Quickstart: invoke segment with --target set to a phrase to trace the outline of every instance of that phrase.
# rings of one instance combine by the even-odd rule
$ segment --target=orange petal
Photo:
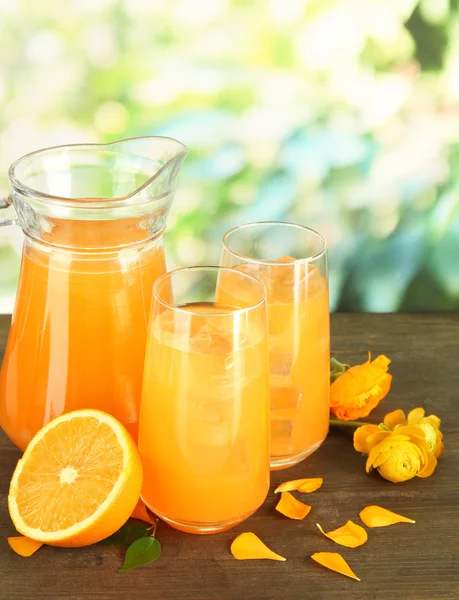
[[[386,427],[392,430],[398,425],[406,425],[407,423],[406,417],[404,411],[399,409],[386,414],[383,422]]]
[[[152,524],[155,522],[149,514],[143,501],[139,497],[139,500],[134,510],[131,515],[131,518],[136,519]]]
[[[252,532],[247,532],[239,535],[231,544],[231,552],[234,557],[239,560],[260,559],[266,559],[280,561],[285,561],[285,558],[273,552]]]
[[[309,513],[312,507],[303,503],[298,500],[289,492],[282,492],[281,498],[276,506],[276,510],[288,517],[292,519],[301,520],[305,518]]]
[[[388,367],[391,362],[389,358],[384,355],[379,355],[376,359],[372,361],[372,365],[381,369],[382,370],[387,370]],[[371,360],[371,354],[369,351],[369,363]]]
[[[354,433],[353,439],[354,447],[357,451],[367,455],[370,452],[371,448],[368,442],[368,438],[373,434],[382,430],[376,425],[369,424],[358,427]]]
[[[355,548],[364,544],[368,539],[368,535],[364,528],[357,524],[349,520],[345,525],[335,530],[326,533],[323,529],[320,524],[316,523],[317,526],[323,535],[324,535],[338,544],[350,548]]]
[[[327,568],[334,571],[346,576],[361,581],[357,576],[352,570],[344,559],[339,553],[331,552],[318,552],[311,555],[311,558],[318,563]]]
[[[408,413],[408,419],[407,417],[408,424],[413,425],[420,422],[425,415],[425,409],[421,407],[419,407],[412,410]]]
[[[426,452],[426,464],[424,468],[419,472],[417,476],[421,478],[425,478],[428,477],[433,474],[434,471],[437,465],[437,458],[432,453],[428,452]]]
[[[392,436],[401,435],[415,436],[421,439],[425,441],[425,434],[418,426],[414,425],[405,425],[397,428],[395,432],[393,432]]]
[[[386,509],[378,506],[372,505],[364,508],[359,514],[362,521],[369,527],[382,527],[404,522],[409,523],[415,523],[415,521]]]
[[[298,479],[285,482],[281,484],[275,489],[274,493],[282,492],[291,491],[295,490],[304,493],[310,493],[315,491],[321,487],[323,483],[323,478],[305,478],[303,479]]]
[[[24,536],[15,536],[13,537],[8,537],[8,543],[13,550],[19,555],[25,557],[29,557],[35,553],[44,543],[36,541]]]
[[[438,416],[434,415],[430,415],[426,418],[438,429],[440,429],[441,424],[441,420]]]
[[[377,432],[373,433],[367,438],[367,442],[370,449],[374,448],[377,445],[388,437],[392,435],[390,431],[385,431],[378,428]]]

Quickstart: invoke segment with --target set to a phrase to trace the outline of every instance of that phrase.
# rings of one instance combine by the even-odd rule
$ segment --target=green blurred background
[[[459,0],[65,0],[2,0],[0,7],[0,193],[8,193],[7,168],[12,161],[27,152],[54,144],[105,141],[139,135],[161,134],[177,137],[192,149],[182,171],[180,188],[170,219],[167,236],[169,266],[217,262],[221,234],[231,226],[250,220],[291,220],[317,228],[330,242],[331,309],[359,311],[443,310],[459,309]],[[21,232],[11,227],[0,229],[0,312],[12,311],[20,260]]]

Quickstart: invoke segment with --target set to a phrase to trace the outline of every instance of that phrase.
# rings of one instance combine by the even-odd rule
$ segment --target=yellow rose
[[[355,449],[368,455],[366,466],[367,473],[373,468],[377,469],[381,476],[387,480],[396,483],[406,481],[415,477],[428,477],[433,473],[437,464],[437,459],[431,451],[423,430],[414,426],[398,426],[395,431],[387,431],[387,426],[383,429],[375,425],[365,425],[358,428],[354,434],[354,445]]]
[[[444,452],[443,435],[440,430],[441,420],[435,415],[425,416],[425,410],[420,407],[414,409],[408,413],[408,417],[405,417],[405,413],[400,409],[387,414],[384,419],[383,424],[389,429],[393,431],[402,426],[413,426],[418,428],[424,432],[425,439],[429,446],[431,452],[437,457],[441,456]]]

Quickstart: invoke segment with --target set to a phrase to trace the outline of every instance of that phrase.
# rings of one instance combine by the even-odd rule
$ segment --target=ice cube
[[[273,456],[284,456],[290,454],[294,450],[297,425],[299,418],[299,414],[303,400],[303,392],[299,389],[286,383],[284,378],[275,376],[271,378],[271,393],[270,397],[271,407],[270,418],[271,416],[271,452]]]
[[[260,275],[260,278],[265,285],[268,292],[268,300],[272,302],[289,302],[305,296],[310,275],[318,271],[316,267],[303,262],[298,261],[292,257],[288,256],[283,256],[278,259],[279,265],[272,265],[264,269]]]
[[[294,446],[294,440],[293,435],[294,429],[292,420],[280,419],[271,419],[271,432],[270,451],[272,456],[277,457],[289,455],[293,452]]]
[[[292,353],[272,349],[270,352],[270,371],[271,375],[280,375],[285,377],[290,375],[293,364],[293,357]]]
[[[231,353],[233,347],[232,340],[232,333],[214,324],[206,323],[198,328],[192,335],[190,342],[190,350],[194,352],[222,355],[226,355]]]
[[[216,293],[216,303],[238,309],[251,307],[259,302],[262,297],[262,292],[259,283],[248,277],[241,275],[241,273],[253,275],[256,279],[257,276],[258,266],[254,268],[250,265],[239,265],[233,269],[229,269],[221,273],[219,277]]]
[[[271,376],[270,385],[270,395],[271,417],[276,411],[280,411],[281,418],[289,418],[294,419],[299,411],[303,401],[303,391],[291,385],[287,382],[282,381],[285,379],[277,376]]]

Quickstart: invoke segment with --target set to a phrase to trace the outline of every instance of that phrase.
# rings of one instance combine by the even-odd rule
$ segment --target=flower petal
[[[329,569],[351,578],[355,579],[361,581],[357,576],[352,570],[344,559],[339,553],[331,552],[317,552],[310,556],[316,562]]]
[[[435,427],[431,422],[425,419],[414,427],[416,427],[424,432],[425,439],[429,447],[430,452],[432,452],[435,456],[439,456],[442,452],[442,441],[443,435],[440,430]]]
[[[12,537],[8,537],[8,543],[13,550],[19,555],[25,557],[29,557],[35,553],[44,543],[36,541],[24,536],[14,536]]]
[[[407,481],[419,475],[426,463],[425,456],[420,448],[414,444],[406,444],[406,448],[392,452],[389,451],[380,456],[380,460],[376,461],[373,465],[378,471],[383,478],[394,483],[399,483]]]
[[[367,454],[370,452],[371,448],[368,443],[368,438],[374,433],[381,431],[377,425],[367,424],[369,425],[364,425],[357,428],[354,433],[353,440],[355,450],[363,454]]]
[[[368,539],[368,535],[365,529],[359,525],[349,520],[348,520],[346,524],[341,527],[327,533],[323,529],[320,524],[316,523],[321,533],[338,544],[346,547],[355,548],[364,544]]]
[[[419,472],[417,476],[421,478],[425,478],[428,477],[433,474],[434,471],[437,465],[437,459],[434,454],[430,453],[431,452],[426,452],[426,458],[425,467]]]
[[[373,448],[388,437],[392,435],[390,431],[385,431],[378,428],[377,432],[371,434],[367,440],[368,445],[371,449]]]
[[[407,418],[408,424],[412,425],[415,424],[419,423],[424,417],[425,413],[425,409],[421,407],[419,407],[410,411]]]
[[[309,513],[312,507],[303,503],[298,500],[289,492],[282,492],[281,498],[276,506],[276,510],[286,516],[292,519],[301,520],[305,518]]]
[[[379,355],[376,359],[372,361],[372,365],[375,367],[379,368],[379,369],[387,371],[388,367],[391,362],[389,358],[384,355]],[[369,352],[369,356],[371,359],[371,355]]]
[[[155,522],[149,514],[143,501],[139,497],[139,500],[134,510],[131,515],[131,518],[136,519],[152,524]]]
[[[383,422],[386,427],[392,430],[398,425],[406,425],[407,423],[406,417],[404,411],[399,409],[389,413],[385,415]]]
[[[376,468],[380,465],[389,457],[390,453],[390,447],[387,447],[381,444],[379,444],[371,449],[366,462],[366,472],[369,472],[371,468]]]
[[[273,552],[252,532],[247,532],[239,535],[231,544],[231,552],[234,557],[239,560],[260,559],[266,559],[278,561],[285,561],[285,558]]]
[[[423,431],[416,425],[405,425],[407,426],[403,426],[397,427],[397,428],[393,435],[405,435],[412,436],[412,435],[416,436],[424,441],[425,441],[425,435]]]
[[[310,493],[315,491],[321,487],[323,483],[323,478],[305,478],[303,479],[298,479],[285,482],[281,484],[275,489],[274,493],[290,491],[294,491],[293,490],[305,493]]]
[[[441,455],[445,449],[442,441],[443,435],[440,430],[441,420],[435,415],[425,416],[425,410],[420,407],[414,409],[409,413],[407,422],[409,426],[417,427],[423,431],[425,439],[429,446],[429,450],[437,457]]]
[[[434,415],[428,415],[430,416],[426,417],[437,429],[440,429],[441,424],[441,420],[438,416]]]
[[[361,519],[367,527],[383,527],[399,523],[415,523],[415,521],[401,515],[379,506],[373,505],[364,508],[359,514]]]

